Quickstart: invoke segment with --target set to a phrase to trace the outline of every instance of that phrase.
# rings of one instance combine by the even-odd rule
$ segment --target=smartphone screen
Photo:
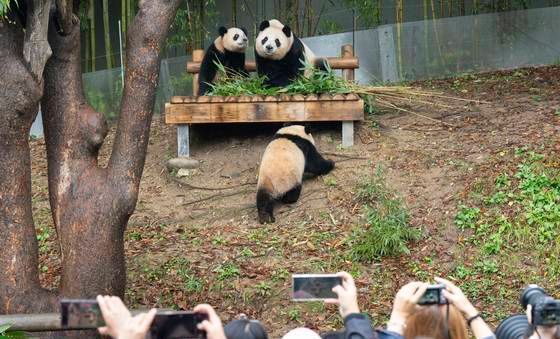
[[[206,314],[181,311],[165,311],[161,312],[158,312],[155,317],[150,329],[151,339],[172,339],[195,338],[206,338],[206,333],[198,329],[196,325],[208,318]]]
[[[333,298],[338,298],[336,294],[332,290],[333,287],[342,284],[342,278],[334,274],[295,274],[292,276],[293,284],[293,301],[304,301],[321,300]]]
[[[64,328],[84,329],[93,328],[104,326],[104,321],[98,304],[96,300],[66,299],[60,301],[61,307],[61,326]]]

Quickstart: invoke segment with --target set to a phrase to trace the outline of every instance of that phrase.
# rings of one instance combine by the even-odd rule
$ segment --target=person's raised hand
[[[203,321],[197,325],[199,330],[205,330],[207,339],[226,339],[221,320],[215,311],[210,305],[206,304],[198,304],[193,310],[194,312],[206,314],[208,315],[208,319]]]
[[[427,283],[420,282],[414,281],[416,282],[411,282],[403,286],[397,293],[393,303],[393,307],[390,319],[387,325],[387,329],[396,333],[403,334],[405,325],[408,318],[416,309],[418,307],[417,303],[423,295],[428,287]]]
[[[117,339],[143,339],[148,331],[156,313],[155,309],[150,310],[148,313],[142,313],[133,317],[120,298],[113,296],[101,296],[97,296],[97,300],[105,322],[105,326],[98,328],[99,332],[103,335],[108,335]]]
[[[452,304],[463,313],[466,318],[470,318],[478,314],[478,312],[476,309],[463,293],[461,289],[448,280],[442,278],[436,277],[435,280],[439,283],[444,285],[443,296]]]
[[[339,299],[326,299],[324,303],[335,304],[339,305],[339,311],[342,317],[344,318],[350,314],[360,312],[357,301],[357,291],[353,277],[349,273],[345,272],[340,272],[336,275],[342,278],[342,285],[338,285],[333,287],[332,291],[336,293]]]

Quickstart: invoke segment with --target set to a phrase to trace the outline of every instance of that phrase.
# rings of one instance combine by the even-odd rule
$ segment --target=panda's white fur
[[[263,188],[270,193],[273,198],[277,198],[290,190],[297,184],[301,184],[305,166],[305,158],[303,152],[297,145],[285,138],[278,138],[269,143],[264,152],[261,162],[258,179],[257,188]],[[312,135],[305,132],[304,126],[298,125],[294,125],[280,128],[276,134],[285,134],[298,136],[310,142],[315,145]]]
[[[244,53],[247,47],[248,43],[247,35],[243,29],[235,27],[230,27],[232,28],[227,29],[223,35],[221,35],[215,39],[214,44],[219,51],[223,53],[227,50],[231,52]],[[220,33],[224,31],[222,30]]]
[[[217,69],[216,62],[222,63],[228,73],[234,73],[246,75],[248,74],[245,69],[245,51],[247,47],[248,41],[246,33],[244,29],[235,27],[229,28],[219,27],[219,36],[214,40],[213,44],[209,46],[201,63],[201,68],[199,74],[199,88],[198,95],[205,95],[210,89],[210,84],[214,83],[217,79],[218,74]]]
[[[261,22],[260,31],[255,42],[255,58],[257,62],[257,70],[260,75],[264,75],[268,77],[271,85],[285,85],[289,83],[281,73],[288,73],[290,78],[295,76],[303,66],[300,60],[303,60],[307,64],[322,67],[325,60],[321,58],[317,58],[311,49],[300,39],[296,37],[288,26],[286,26],[276,19]],[[307,78],[313,72],[309,69],[305,69],[304,74]],[[282,78],[278,82],[273,78]],[[266,62],[269,61],[278,61],[279,63]]]
[[[304,172],[320,175],[330,172],[334,166],[334,162],[325,159],[316,151],[315,142],[311,134],[306,132],[305,127],[300,125],[291,125],[278,130],[274,140],[269,143],[264,152],[260,165],[257,186],[257,206],[260,223],[274,222],[273,209],[275,202],[293,203],[298,200],[301,190],[302,179]]]

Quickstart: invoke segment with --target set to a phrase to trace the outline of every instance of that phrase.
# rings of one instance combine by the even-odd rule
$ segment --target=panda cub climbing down
[[[198,95],[204,95],[211,90],[210,84],[213,84],[216,79],[217,69],[215,62],[221,63],[229,73],[236,73],[246,75],[248,74],[245,68],[245,52],[248,42],[246,29],[233,27],[228,29],[222,26],[218,29],[220,35],[208,48],[202,61],[199,76],[199,86]]]
[[[297,37],[294,35],[289,26],[284,25],[279,21],[274,19],[264,21],[260,24],[259,31],[255,44],[255,58],[258,75],[267,77],[266,84],[270,86],[283,87],[288,85],[300,75],[304,72],[302,61],[315,67],[325,71],[327,62],[325,58],[317,58],[313,52]],[[306,71],[304,75],[309,76],[310,72]]]
[[[266,148],[261,161],[258,178],[256,204],[257,204],[259,223],[274,222],[273,210],[275,202],[295,203],[300,196],[302,179],[304,172],[316,175],[323,175],[329,173],[334,167],[334,162],[323,158],[317,151],[313,137],[306,130],[304,126],[298,125],[293,125],[279,129],[272,140]]]

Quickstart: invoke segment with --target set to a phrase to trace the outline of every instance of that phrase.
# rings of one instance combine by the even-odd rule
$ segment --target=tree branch
[[[56,0],[56,8],[57,6],[56,15],[56,19],[59,26],[60,34],[65,35],[69,34],[75,21],[73,18],[73,0]]]
[[[130,194],[133,198],[131,209],[134,208],[145,159],[159,73],[160,59],[160,53],[169,29],[179,5],[180,0],[154,0],[152,1],[141,1],[139,5],[139,11],[128,31],[127,37],[126,70],[120,118],[111,157],[109,162],[110,176],[114,176],[117,182],[126,185]]]
[[[27,7],[27,26],[25,32],[23,51],[24,59],[28,66],[30,71],[37,81],[41,81],[45,64],[52,54],[47,38],[48,31],[49,13],[51,5],[51,0],[37,0],[33,1],[29,0]]]

